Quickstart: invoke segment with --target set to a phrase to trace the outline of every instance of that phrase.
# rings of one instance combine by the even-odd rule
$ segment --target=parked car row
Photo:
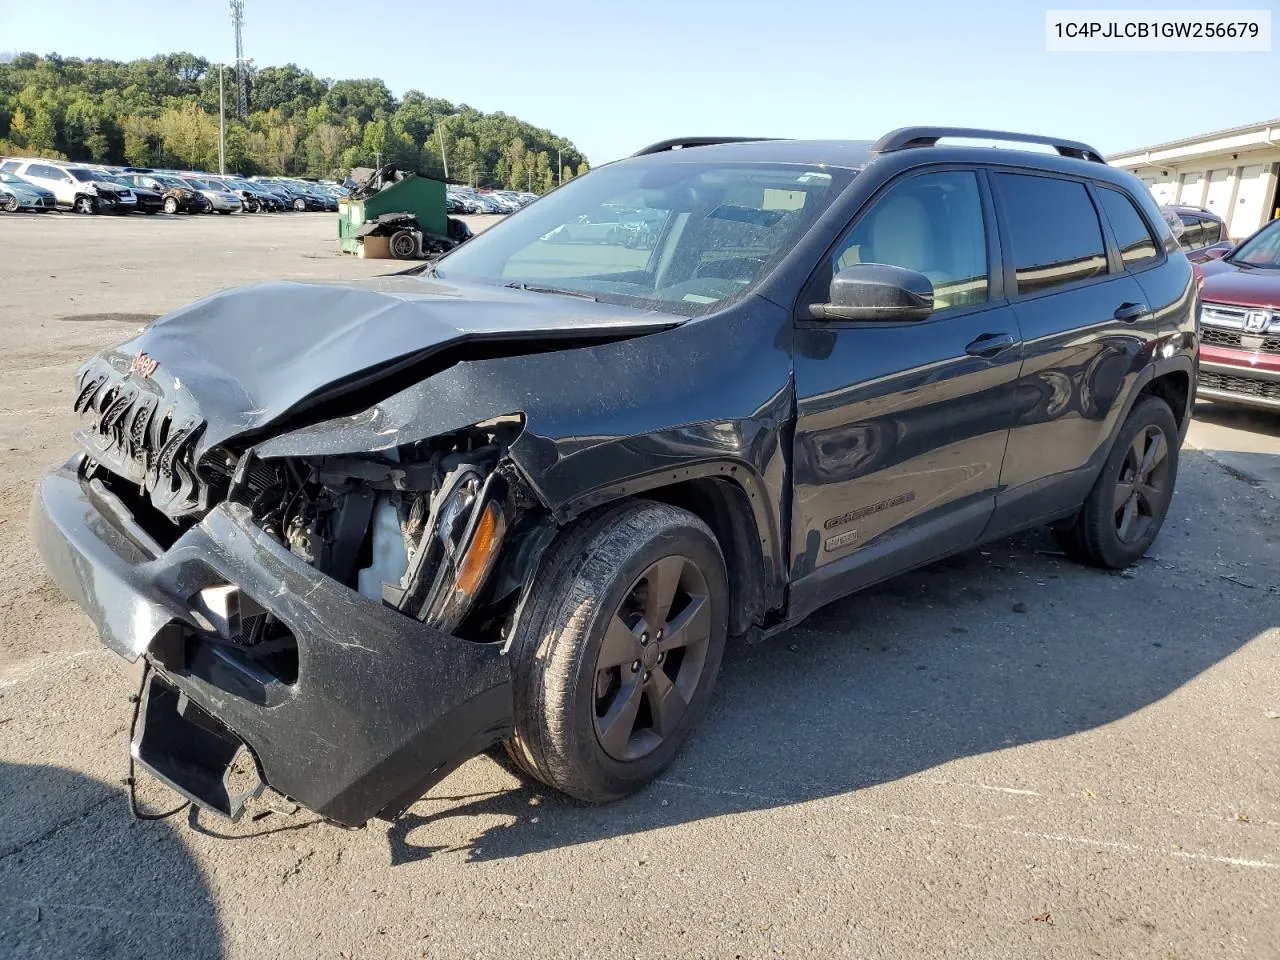
[[[446,200],[448,213],[455,214],[506,214],[514,212],[536,199],[537,195],[532,193],[516,191],[482,191],[464,186],[450,185],[447,190]]]
[[[299,211],[336,211],[339,197],[346,193],[338,184],[278,177],[249,177],[135,167],[113,167],[34,158],[0,158],[0,209],[10,212],[25,210],[48,212],[62,208],[83,214],[141,212],[174,214]]]

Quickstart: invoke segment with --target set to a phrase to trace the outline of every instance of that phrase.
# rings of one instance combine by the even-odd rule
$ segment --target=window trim
[[[989,168],[989,174],[1007,173],[1075,183],[1082,185],[1097,217],[1107,265],[1106,271],[1097,276],[1079,279],[1043,290],[1027,293],[1019,293],[1016,278],[1016,265],[1004,200],[996,184],[992,182],[992,194],[996,205],[1005,271],[1004,281],[1010,303],[1024,302],[1109,282],[1121,273],[1119,255],[1109,230],[1109,226],[1099,209],[1099,203],[1092,190],[1092,178],[1047,171],[1041,169],[1002,165]]]
[[[1164,264],[1168,255],[1158,234],[1144,212],[1140,203],[1127,191],[1117,185],[1095,180],[1092,184],[1095,206],[1100,212],[1109,232],[1105,239],[1109,246],[1114,246],[1120,270],[1114,272],[1128,273],[1135,276]],[[1125,199],[1137,213],[1146,230],[1157,254],[1135,266],[1124,264],[1122,251],[1115,235],[1114,227],[1102,201],[1101,190],[1111,190]]]
[[[912,167],[892,177],[880,185],[857,209],[845,224],[839,228],[801,286],[792,309],[793,322],[799,327],[819,329],[874,329],[922,327],[956,317],[986,311],[1007,303],[1004,293],[1004,277],[994,201],[985,168],[977,164],[943,162]],[[974,175],[980,198],[987,257],[988,299],[982,303],[951,307],[933,312],[925,320],[907,321],[884,321],[829,319],[817,320],[809,315],[808,308],[817,294],[814,287],[833,266],[833,256],[837,247],[887,193],[906,181],[922,176],[959,171]]]

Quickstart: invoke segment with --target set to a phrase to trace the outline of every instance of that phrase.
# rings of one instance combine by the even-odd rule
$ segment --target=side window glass
[[[1183,224],[1183,231],[1179,238],[1181,247],[1185,250],[1193,250],[1197,244],[1200,227],[1198,219],[1181,213],[1179,217]]]
[[[837,245],[833,261],[834,272],[858,263],[883,263],[910,269],[929,277],[934,287],[935,311],[986,302],[989,290],[986,239],[981,200],[975,173],[968,171],[950,171],[916,176],[891,188],[864,213]]]
[[[1106,188],[1098,188],[1097,192],[1120,249],[1122,264],[1127,267],[1135,267],[1158,258],[1158,247],[1145,222],[1131,200],[1120,192]]]
[[[1217,221],[1205,220],[1202,223],[1202,244],[1209,245],[1219,242],[1221,239],[1222,227]]]
[[[1040,176],[1000,173],[995,177],[1009,231],[1016,274],[1017,289],[1020,294],[1042,293],[1057,286],[1105,274],[1107,270],[1104,241],[1097,212],[1084,185],[1078,182]]]

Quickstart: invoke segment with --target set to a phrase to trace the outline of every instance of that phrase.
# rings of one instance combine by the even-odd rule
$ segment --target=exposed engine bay
[[[434,438],[394,451],[392,455],[264,461],[248,455],[237,461],[227,498],[247,505],[262,528],[299,558],[373,600],[380,601],[443,632],[456,633],[493,570],[510,527],[519,523],[533,502],[523,495],[513,468],[503,461],[508,447],[521,430],[520,416],[492,420],[455,434]]]
[[[197,470],[209,510],[225,500],[248,507],[257,526],[301,560],[359,594],[439,631],[479,642],[500,640],[532,551],[516,549],[504,557],[507,540],[549,538],[552,525],[505,456],[523,427],[523,417],[513,414],[379,454],[332,457],[261,459],[251,449],[238,456],[223,447],[210,450]],[[284,683],[295,682],[298,674],[297,644],[289,629],[250,596],[231,588],[201,591],[198,605],[213,634],[235,645],[247,657]],[[159,551],[167,549],[208,510],[168,516],[151,506],[145,490],[100,464],[89,464],[88,477],[122,502]]]

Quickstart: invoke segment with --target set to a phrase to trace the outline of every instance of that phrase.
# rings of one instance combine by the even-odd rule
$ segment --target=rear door
[[[992,535],[1049,517],[1084,501],[1133,378],[1144,365],[1145,347],[1157,334],[1157,322],[1141,286],[1124,261],[1099,210],[1098,189],[1089,181],[1035,171],[1005,170],[991,174],[1004,245],[1005,280],[1025,343],[1024,361],[1018,381],[1014,421],[1000,479],[1001,492]],[[1135,237],[1135,254],[1151,253]],[[1162,249],[1155,261],[1165,262]]]
[[[798,412],[793,443],[792,578],[791,612],[799,617],[836,596],[971,544],[990,521],[1012,416],[1015,384],[1022,358],[1017,321],[1004,296],[991,199],[982,170],[959,167],[910,173],[886,186],[851,224],[810,281],[797,312],[793,359]],[[923,322],[814,321],[807,318],[808,302],[824,302],[833,271],[857,262],[887,263],[923,272],[935,285],[935,312]]]

